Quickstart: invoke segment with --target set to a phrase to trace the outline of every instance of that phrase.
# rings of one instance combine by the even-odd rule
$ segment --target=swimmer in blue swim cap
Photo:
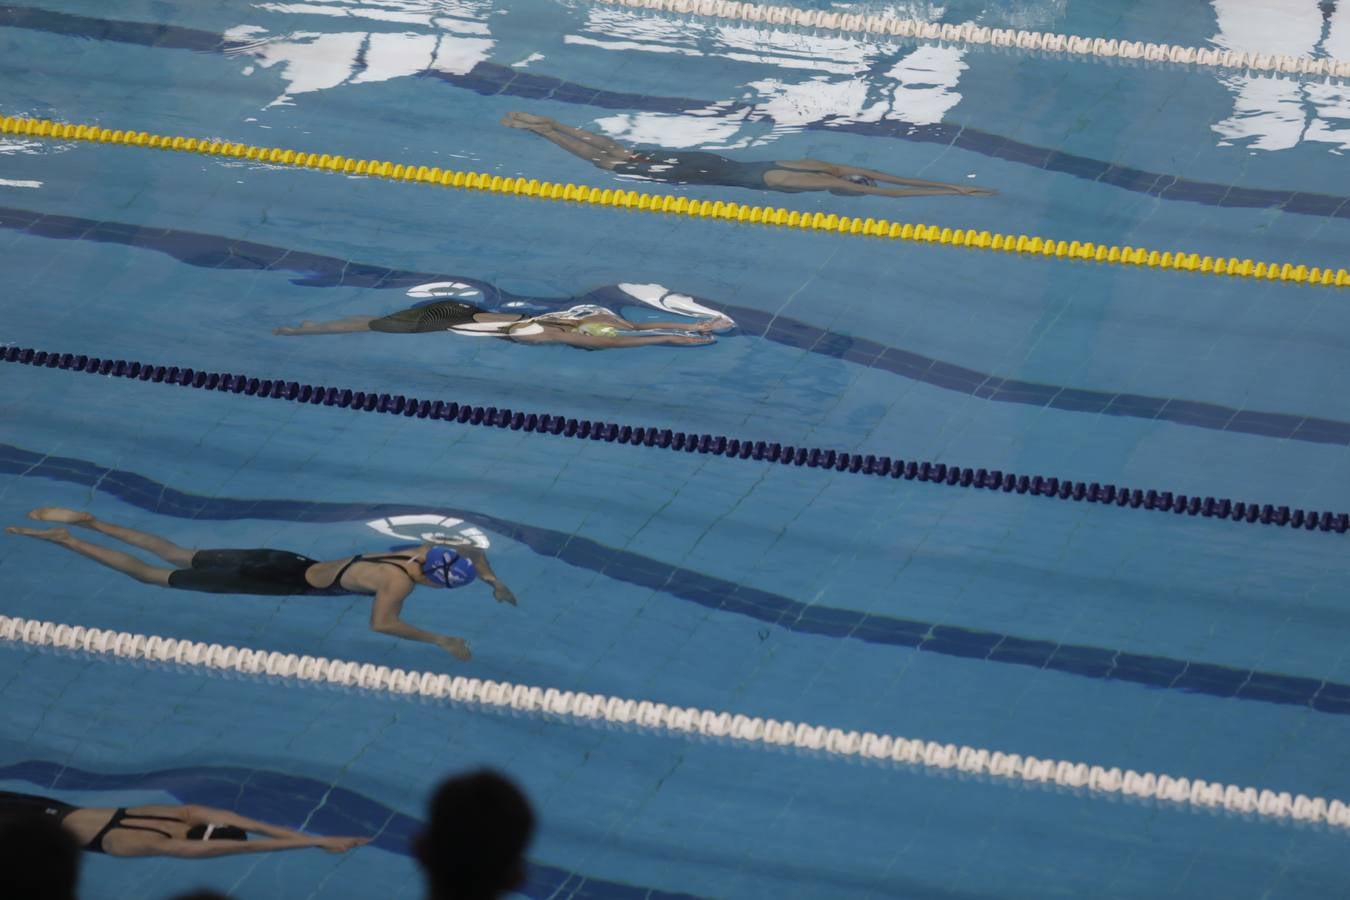
[[[42,529],[13,526],[6,532],[49,541],[147,584],[208,593],[281,596],[294,595],[372,595],[370,628],[376,632],[437,645],[463,661],[471,658],[470,646],[461,638],[426,631],[401,621],[403,602],[417,586],[447,589],[461,588],[478,579],[492,588],[495,601],[516,605],[516,597],[497,576],[482,549],[467,541],[451,545],[426,543],[398,553],[362,554],[324,562],[287,551],[268,549],[193,549],[181,547],[162,537],[99,520],[90,513],[56,507],[40,507],[27,514],[32,519],[85,528],[153,554],[173,567],[155,566],[129,554],[76,538],[64,527]]]
[[[457,588],[468,584],[477,578],[477,568],[473,562],[459,551],[443,545],[433,545],[427,549],[421,565],[423,575],[443,588]]]
[[[523,112],[510,112],[501,120],[504,126],[530,131],[603,170],[650,181],[678,184],[711,185],[786,192],[828,191],[838,195],[872,195],[892,197],[941,196],[991,196],[996,190],[905,178],[870,169],[812,159],[756,161],[738,161],[703,150],[633,149],[604,135],[560,123],[547,117]]]

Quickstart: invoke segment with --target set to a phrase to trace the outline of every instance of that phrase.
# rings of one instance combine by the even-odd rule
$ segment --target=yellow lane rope
[[[118,144],[257,161],[271,164],[495,193],[519,195],[644,211],[932,244],[942,244],[1029,255],[1150,268],[1179,270],[1245,278],[1345,287],[1350,285],[1350,273],[1343,269],[1210,256],[1192,253],[1054,239],[831,214],[792,211],[780,208],[575,185],[374,160],[356,160],[347,157],[176,136],[169,136],[20,117],[4,117],[0,122],[0,133],[68,140]]]

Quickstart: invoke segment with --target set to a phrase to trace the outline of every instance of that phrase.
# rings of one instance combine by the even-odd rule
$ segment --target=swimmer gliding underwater
[[[484,289],[492,286],[466,280],[418,285],[408,290],[408,296],[423,300],[408,309],[384,316],[356,315],[330,321],[279,327],[273,332],[284,337],[371,331],[402,334],[444,332],[470,336],[494,337],[525,344],[562,344],[590,350],[657,345],[700,345],[714,342],[713,332],[725,332],[735,327],[734,321],[689,297],[652,284],[626,284],[598,289],[583,297],[551,302],[552,310],[538,300],[505,301],[493,288],[499,299],[495,304]],[[639,304],[684,317],[686,321],[630,321],[601,304],[619,305]]]
[[[196,859],[317,847],[332,853],[343,853],[370,842],[371,838],[314,836],[241,816],[228,810],[196,805],[144,805],[132,807],[83,807],[31,794],[0,791],[0,821],[25,821],[35,817],[54,819],[84,851],[119,857],[146,857],[159,856]],[[249,839],[249,832],[266,836],[260,839]]]
[[[715,153],[694,150],[634,149],[604,135],[563,124],[544,116],[515,111],[507,113],[500,123],[508,127],[530,131],[601,169],[646,180],[677,184],[712,185],[792,193],[822,191],[843,196],[871,195],[893,197],[952,196],[990,196],[998,193],[990,189],[905,178],[866,168],[811,159],[754,161],[736,161]]]
[[[152,565],[126,553],[76,538],[64,527],[42,529],[11,526],[5,532],[51,542],[146,584],[205,593],[280,596],[313,595],[373,595],[369,625],[372,631],[438,646],[465,662],[472,657],[466,640],[424,630],[401,621],[403,602],[417,586],[456,589],[477,579],[492,587],[495,601],[516,605],[516,598],[491,568],[484,550],[470,542],[426,543],[395,553],[362,554],[323,562],[286,551],[267,549],[187,549],[159,536],[106,522],[86,512],[56,507],[40,507],[28,513],[30,519],[86,528],[160,557],[174,568]]]

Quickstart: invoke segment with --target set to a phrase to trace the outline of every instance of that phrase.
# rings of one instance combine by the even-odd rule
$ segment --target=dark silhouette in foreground
[[[493,771],[484,769],[448,779],[440,785],[430,801],[427,827],[416,839],[414,853],[426,877],[428,900],[492,900],[525,883],[525,853],[536,824],[528,801],[513,783]]]
[[[79,850],[75,838],[56,820],[32,811],[6,815],[0,806],[0,896],[25,900],[75,900],[79,871]]]

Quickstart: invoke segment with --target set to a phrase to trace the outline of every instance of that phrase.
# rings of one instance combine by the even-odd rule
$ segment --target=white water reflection
[[[1218,78],[1233,94],[1234,114],[1212,126],[1224,139],[1220,145],[1239,144],[1253,150],[1273,151],[1291,148],[1305,142],[1325,143],[1337,154],[1350,148],[1350,87],[1342,81],[1304,83],[1292,77],[1227,74]],[[1350,3],[1316,3],[1311,0],[1265,0],[1260,4],[1244,0],[1212,0],[1219,29],[1213,43],[1220,48],[1239,51],[1350,59]]]
[[[968,65],[964,48],[903,44],[874,38],[836,34],[813,34],[798,30],[697,18],[658,16],[623,8],[599,6],[588,9],[580,33],[564,35],[564,43],[615,51],[706,57],[767,68],[766,76],[748,81],[742,94],[722,102],[742,110],[742,116],[717,122],[708,120],[716,108],[683,114],[609,116],[599,122],[604,131],[617,139],[679,148],[698,147],[729,149],[767,143],[778,136],[817,122],[874,122],[889,118],[915,124],[937,123],[962,100],[957,84]],[[895,14],[935,22],[943,13],[943,7],[922,4],[895,10]],[[767,117],[777,126],[770,132],[753,124]]]
[[[314,0],[302,3],[258,3],[255,8],[273,14],[289,15],[300,26],[311,17],[325,17],[321,27],[329,27],[336,18],[362,26],[359,30],[339,31],[298,30],[275,34],[258,25],[240,25],[225,32],[226,39],[247,45],[232,51],[264,69],[276,68],[286,88],[269,106],[290,105],[296,96],[330,89],[344,85],[386,81],[430,70],[462,75],[487,59],[494,44],[488,25],[494,8],[489,0],[368,0],[356,4],[342,0]],[[405,30],[380,30],[380,23],[402,26]],[[242,71],[246,76],[253,72],[252,64]]]
[[[732,118],[724,117],[724,111],[716,107],[681,115],[646,112],[616,114],[596,120],[596,124],[603,132],[616,139],[639,144],[654,144],[673,149],[703,148],[716,149],[738,149],[751,145],[751,136],[742,133],[743,116]]]

